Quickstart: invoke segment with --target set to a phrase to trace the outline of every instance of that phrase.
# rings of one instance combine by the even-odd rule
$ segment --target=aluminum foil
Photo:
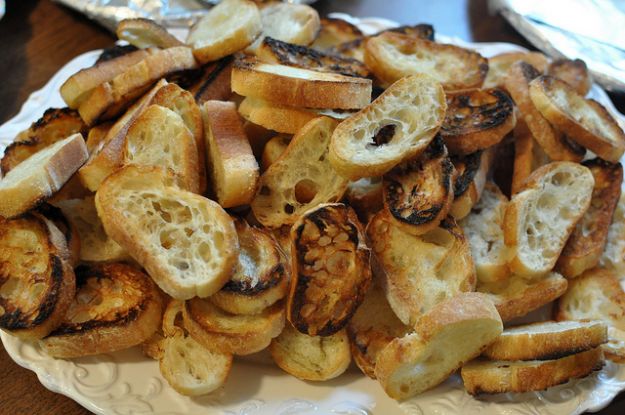
[[[625,92],[625,19],[625,1],[618,0],[490,0],[491,10],[500,12],[511,24],[537,48],[554,58],[584,59],[595,80],[607,90]]]

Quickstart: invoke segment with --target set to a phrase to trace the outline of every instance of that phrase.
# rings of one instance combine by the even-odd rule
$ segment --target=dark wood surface
[[[34,1],[8,0],[6,14],[0,21],[0,124],[14,116],[30,93],[42,87],[53,74],[72,58],[87,51],[112,45],[115,39],[110,33],[85,17],[48,0]],[[347,0],[333,1],[318,1],[316,6],[322,15],[331,12],[346,12],[358,17],[379,16],[395,20],[403,24],[425,22],[433,24],[438,32],[473,41],[504,41],[529,46],[525,40],[499,16],[489,14],[485,1],[455,0],[438,1],[430,0]],[[0,372],[2,379],[0,390],[0,415],[18,414],[47,414],[80,415],[90,413],[68,398],[49,391],[40,384],[35,374],[16,365],[0,346]],[[621,415],[625,413],[625,394],[621,393],[611,405],[600,413],[606,415]],[[621,112],[625,112],[625,99],[612,96]]]

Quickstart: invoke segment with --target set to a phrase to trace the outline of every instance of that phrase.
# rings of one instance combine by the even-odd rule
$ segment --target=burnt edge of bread
[[[480,167],[481,162],[481,158],[483,151],[480,150],[465,156],[452,156],[451,160],[454,166],[458,166],[461,162],[464,166],[464,170],[459,174],[454,182],[454,197],[457,198],[461,196],[466,192],[473,181]]]
[[[253,286],[251,285],[249,280],[234,281],[230,279],[222,288],[221,290],[247,296],[253,296],[271,288],[279,284],[285,276],[284,264],[280,263],[275,265],[269,273],[270,277],[268,278],[261,278],[257,284]]]

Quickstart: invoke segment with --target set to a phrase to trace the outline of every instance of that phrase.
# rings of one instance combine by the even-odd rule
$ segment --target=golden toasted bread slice
[[[370,79],[347,76],[333,73],[321,72],[290,66],[260,62],[256,57],[237,57],[232,72],[232,90],[241,96],[250,96],[287,106],[312,108],[351,109],[362,108],[369,104],[371,97],[372,83]]]
[[[354,210],[363,224],[368,223],[371,218],[379,211],[383,208],[384,204],[383,189],[383,183],[381,178],[363,178],[356,181],[350,182],[345,193],[345,198],[347,202]]]
[[[299,379],[310,381],[322,381],[336,378],[347,370],[351,361],[349,339],[344,329],[330,336],[311,336],[302,333],[287,323],[281,334],[272,340],[269,350],[274,361],[282,370]]]
[[[23,339],[34,340],[44,337],[61,324],[70,305],[75,292],[75,279],[73,270],[69,260],[70,255],[65,237],[53,223],[40,214],[34,213],[10,220],[0,219],[0,328]]]
[[[509,52],[496,55],[488,59],[489,67],[487,75],[482,88],[505,88],[505,78],[510,67],[517,61],[523,61],[528,63],[538,70],[541,74],[545,72],[549,64],[547,57],[543,54],[539,52]]]
[[[511,96],[520,111],[520,117],[526,124],[534,138],[552,160],[559,160],[581,162],[585,153],[585,149],[576,147],[566,140],[561,132],[555,130],[552,126],[536,107],[534,102],[530,97],[530,82],[534,79],[540,76],[540,72],[531,65],[523,61],[518,61],[511,66],[505,79],[505,87]]]
[[[604,251],[599,262],[600,266],[613,270],[619,279],[625,278],[625,193],[622,192],[612,218],[612,222],[609,226],[607,240]]]
[[[363,34],[359,28],[343,19],[326,17],[320,19],[320,29],[316,38],[311,46],[312,48],[324,51],[343,43],[357,39],[363,36]]]
[[[584,96],[588,93],[592,85],[592,79],[586,64],[583,60],[579,59],[572,60],[568,59],[559,59],[550,63],[547,70],[547,74],[565,82],[573,88],[579,95]]]
[[[513,196],[506,209],[503,228],[505,242],[511,251],[510,269],[516,274],[527,277],[540,276],[553,269],[559,256],[575,226],[589,208],[594,185],[593,175],[587,167],[571,162],[553,162],[541,167],[530,175],[521,191]]]
[[[362,301],[371,281],[370,252],[365,243],[364,231],[354,212],[349,206],[342,204],[323,204],[304,213],[293,226],[291,232],[291,282],[287,305],[287,318],[296,329],[311,336],[329,336],[341,330],[347,323]]]
[[[514,112],[514,105],[510,97],[502,89],[491,89],[485,90],[475,89],[477,90],[462,91],[446,94],[447,100],[447,110],[444,122],[441,127],[440,133],[447,147],[451,154],[467,155],[492,146],[500,142],[514,127],[516,123]]]
[[[346,58],[333,54],[321,52],[311,48],[281,41],[270,37],[265,37],[255,53],[262,61],[270,63],[292,66],[323,72],[337,73],[348,76],[365,77],[369,76],[369,71],[365,65],[360,61],[350,58]]]
[[[156,167],[144,168],[130,164],[108,177],[96,194],[96,207],[107,234],[124,248],[150,275],[163,291],[177,299],[187,299],[195,296],[206,297],[215,293],[227,282],[237,261],[238,240],[232,219],[217,203],[195,194],[178,188],[173,184],[175,177]]]
[[[264,147],[262,155],[261,164],[262,170],[265,171],[273,164],[275,163],[284,152],[288,146],[293,136],[282,134],[278,134],[269,140]]]
[[[480,199],[486,183],[486,179],[491,169],[496,151],[495,147],[484,150],[480,150],[474,153],[464,156],[452,156],[451,159],[455,172],[455,178],[453,182],[454,194],[454,198],[449,212],[454,218],[458,220],[462,219],[468,215],[473,207]]]
[[[307,123],[318,116],[316,112],[301,108],[285,106],[260,99],[251,97],[245,97],[239,106],[238,111],[246,120],[270,130],[287,134],[295,134]]]
[[[206,101],[201,108],[209,163],[210,179],[212,190],[221,206],[225,208],[248,204],[252,201],[257,187],[259,172],[259,167],[243,128],[242,122],[236,110],[236,106],[232,102]]]
[[[98,147],[102,145],[108,133],[111,129],[114,123],[110,122],[104,122],[93,127],[89,129],[86,140],[86,144],[88,151],[90,155],[95,152]]]
[[[86,146],[81,134],[77,133],[59,141],[37,152],[11,170],[0,181],[0,216],[7,218],[15,217],[22,214],[48,199],[60,190],[63,186],[88,158]]]
[[[599,103],[591,99],[586,99],[565,82],[550,76],[542,76],[530,82],[529,94],[533,103],[543,116],[553,125],[580,145],[586,147],[605,160],[613,162],[618,162],[625,151],[625,134],[623,130],[609,112]]]
[[[65,108],[49,108],[44,113],[42,117],[31,125],[29,129],[20,133],[12,143],[5,148],[3,157],[0,161],[0,170],[4,176],[17,165],[42,149],[70,136],[76,133],[87,134],[87,129],[76,111]]]
[[[439,83],[427,75],[419,74],[401,79],[386,90],[372,103],[356,114],[341,123],[333,133],[329,156],[333,166],[342,175],[352,180],[356,180],[363,177],[373,177],[382,175],[404,160],[412,158],[423,152],[430,143],[443,123],[446,107],[444,91]]]
[[[391,341],[378,355],[375,368],[375,375],[387,394],[394,399],[405,399],[430,389],[442,382],[465,363],[478,355],[501,334],[503,326],[496,309],[487,297],[478,293],[462,293],[439,304],[419,320],[415,327],[415,333]]]
[[[514,147],[514,157],[511,187],[511,194],[513,195],[519,192],[523,187],[525,181],[533,171],[551,161],[540,145],[537,143],[527,125],[520,116],[513,131]]]
[[[488,61],[478,53],[458,46],[437,43],[414,36],[390,32],[386,32],[379,35],[372,37],[366,41],[364,61],[375,75],[384,82],[391,84],[404,77],[419,73],[423,73],[432,77],[442,84],[444,89],[449,91],[481,87],[488,70]]]
[[[557,273],[553,272],[538,280],[530,281],[515,275],[511,275],[501,281],[489,282],[480,282],[477,286],[477,291],[487,294],[495,305],[501,317],[504,322],[509,321],[517,317],[521,317],[562,296],[567,290],[567,279]]]
[[[260,314],[248,315],[235,315],[222,310],[207,299],[194,298],[185,302],[183,310],[184,322],[184,327],[196,341],[210,350],[238,355],[245,355],[254,353],[264,349],[270,344],[271,340],[281,333],[285,324],[284,303],[277,303],[263,310]]]
[[[621,186],[623,179],[623,169],[621,163],[613,164],[597,158],[583,163],[592,173],[595,181],[590,206],[584,215],[578,222],[570,236],[556,264],[556,269],[567,278],[572,278],[597,265],[604,251],[608,237],[609,227],[621,193]]]
[[[71,267],[75,268],[79,264],[81,253],[81,249],[82,241],[77,229],[60,208],[50,204],[45,203],[37,207],[36,212],[42,215],[47,219],[51,221],[61,233],[64,237],[66,242],[69,255],[66,259],[67,259]]]
[[[313,8],[304,4],[300,4],[272,2],[261,6],[262,33],[259,37],[246,51],[252,53],[256,51],[264,38],[268,36],[278,40],[299,45],[310,45],[316,38],[320,28],[320,19],[317,11]]]
[[[160,325],[162,316],[162,301],[159,291],[148,275],[138,269],[128,265],[119,263],[80,266],[76,271],[76,294],[61,325],[39,342],[44,350],[53,357],[62,358],[70,358],[111,352],[128,348],[142,343],[153,335]]]
[[[224,101],[229,100],[232,95],[231,86],[231,73],[233,64],[233,60],[232,56],[228,56],[217,61],[207,64],[202,67],[202,75],[198,80],[186,89],[192,93],[198,105],[200,105],[204,102],[210,100],[217,100]]]
[[[381,211],[373,217],[367,227],[367,233],[376,261],[374,265],[378,268],[382,286],[391,307],[400,320],[405,324],[413,326],[422,315],[428,312],[440,302],[461,292],[474,291],[476,280],[475,269],[468,244],[461,229],[450,216],[442,221],[439,227],[423,235],[416,236],[406,233],[388,217],[387,212]]]
[[[552,360],[508,361],[492,361],[476,360],[467,364],[462,367],[461,374],[465,388],[470,395],[477,395],[483,393],[504,393],[513,392],[518,393],[543,390],[566,382],[572,379],[584,377],[603,366],[603,354],[601,348],[595,348],[587,351]]]
[[[257,194],[251,204],[255,216],[264,226],[275,227],[294,223],[302,213],[322,203],[339,201],[346,189],[347,181],[337,174],[328,159],[328,148],[332,133],[337,123],[329,117],[318,117],[306,124],[292,139],[284,153],[264,172],[259,181]]]
[[[607,328],[605,324],[599,321],[578,322],[574,321],[568,321],[558,322],[548,321],[506,328],[499,338],[484,351],[483,355],[492,360],[504,360],[508,361],[523,360],[546,360],[555,359],[595,348],[607,342]]]
[[[454,194],[452,179],[454,168],[448,156],[446,148],[440,136],[436,136],[427,148],[425,152],[411,160],[407,160],[384,175],[383,184],[384,205],[390,216],[403,231],[415,235],[421,235],[439,226],[440,222],[447,216],[453,200]]]
[[[234,314],[258,314],[286,296],[288,289],[288,277],[277,243],[267,231],[250,226],[244,220],[240,219],[235,221],[240,246],[239,257],[232,276],[222,289],[210,297],[211,301],[225,311]]]
[[[347,330],[350,340],[350,348],[355,362],[364,374],[375,380],[375,366],[378,354],[395,338],[402,337],[413,330],[401,322],[390,307],[383,291],[377,284],[372,284],[363,301],[348,324]]]
[[[119,22],[116,29],[116,34],[119,39],[124,40],[133,45],[139,48],[157,47],[163,49],[178,46],[183,46],[184,44],[168,32],[166,28],[160,25],[153,20],[144,18],[128,18]]]

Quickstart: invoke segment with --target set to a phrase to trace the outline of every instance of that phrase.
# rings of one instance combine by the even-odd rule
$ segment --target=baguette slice
[[[253,49],[259,44],[262,37],[269,36],[278,40],[299,45],[310,45],[316,38],[320,28],[320,19],[317,11],[310,6],[303,4],[298,4],[273,2],[265,5],[261,9],[261,17],[263,28],[263,32],[261,38],[250,48]]]
[[[621,281],[625,278],[625,193],[622,192],[613,215],[612,222],[609,227],[606,246],[599,262],[600,266],[612,270]]]
[[[387,83],[391,84],[404,77],[420,73],[427,74],[440,82],[446,91],[458,90],[481,87],[488,70],[488,61],[478,53],[458,46],[437,43],[413,36],[390,32],[386,32],[366,40],[364,60],[366,64],[378,78]]]
[[[583,60],[579,59],[572,60],[566,59],[559,59],[550,63],[547,70],[547,74],[565,82],[575,90],[580,96],[584,96],[588,93],[592,86],[592,80],[586,64]]]
[[[236,263],[239,244],[234,225],[227,213],[215,202],[173,186],[174,177],[155,167],[143,168],[136,166],[126,166],[110,176],[102,185],[96,195],[96,207],[107,234],[124,248],[150,275],[162,290],[176,299],[187,299],[195,296],[206,297],[215,293],[227,282]]]
[[[607,328],[605,324],[599,321],[578,322],[572,321],[555,322],[548,321],[506,328],[500,337],[484,351],[483,355],[492,360],[514,361],[519,360],[549,360],[563,357],[593,349],[607,342]]]
[[[443,122],[446,108],[444,91],[439,83],[427,75],[420,74],[403,78],[382,93],[376,100],[359,112],[341,123],[333,133],[329,156],[333,167],[342,175],[352,180],[382,175],[404,160],[414,157],[423,152],[432,140]]]
[[[486,184],[486,179],[490,172],[493,161],[496,151],[493,147],[464,156],[452,156],[451,159],[456,175],[453,186],[454,190],[454,198],[449,212],[454,218],[458,220],[462,219],[468,215],[473,207],[481,198],[482,193]]]
[[[549,62],[546,56],[539,52],[507,52],[488,58],[489,68],[486,78],[483,85],[483,88],[501,88],[505,87],[505,78],[510,67],[517,61],[524,61],[536,68],[540,73],[544,73],[547,69]]]
[[[31,209],[49,198],[61,188],[82,165],[88,159],[88,154],[84,140],[81,134],[77,133],[55,143],[38,152],[19,164],[0,180],[0,216],[7,218],[15,217]]]
[[[211,100],[217,100],[224,101],[229,100],[232,95],[231,86],[231,73],[233,65],[233,60],[232,56],[228,56],[222,59],[206,65],[202,66],[202,76],[194,83],[186,89],[192,93],[198,105],[200,105],[206,101]]]
[[[160,25],[153,20],[144,18],[128,18],[119,22],[116,29],[116,35],[120,40],[124,40],[138,48],[158,47],[162,49],[179,46],[183,46],[184,44],[168,32],[166,28]]]
[[[261,164],[262,170],[265,171],[273,164],[277,161],[284,152],[288,146],[292,138],[291,136],[282,134],[278,134],[272,138],[265,144],[262,155]]]
[[[251,97],[247,97],[240,103],[238,111],[246,120],[270,130],[287,134],[295,134],[307,123],[318,116],[315,112],[305,109],[280,105],[260,99]]]
[[[311,47],[318,50],[326,51],[342,43],[357,39],[363,36],[363,34],[358,27],[340,18],[334,18],[326,17],[320,19],[320,29],[318,34]]]
[[[232,90],[240,95],[258,98],[279,104],[296,107],[343,109],[360,109],[369,104],[371,97],[372,83],[370,79],[352,77],[331,73],[326,73],[283,65],[263,63],[252,57],[239,57],[235,61],[232,73]]]
[[[589,149],[603,159],[613,162],[618,162],[625,152],[625,133],[609,112],[599,103],[590,99],[585,99],[564,81],[548,76],[542,76],[530,82],[529,93],[532,101],[540,113],[553,125],[579,144]]]
[[[484,295],[477,293],[463,293],[442,302],[421,318],[415,327],[415,333],[393,340],[380,352],[376,361],[375,375],[388,395],[395,399],[405,399],[432,388],[442,382],[465,363],[478,355],[501,334],[503,326],[496,309]]]
[[[461,373],[465,388],[470,395],[477,395],[483,393],[504,393],[513,392],[518,393],[543,390],[566,382],[572,379],[584,377],[603,366],[603,354],[600,347],[554,360],[534,361],[490,361],[476,360],[462,367]]]
[[[516,274],[529,277],[543,275],[553,268],[569,236],[590,205],[594,181],[592,174],[588,168],[572,162],[553,162],[538,169],[528,178],[522,191],[514,195],[506,209],[503,228],[505,244],[511,249],[510,269]]]
[[[351,361],[349,341],[345,330],[341,330],[330,336],[311,336],[301,333],[290,325],[286,324],[281,334],[272,340],[269,350],[275,363],[286,372],[299,379],[310,381],[322,381],[336,378],[347,370]]]
[[[212,189],[215,194],[220,205],[225,208],[248,204],[252,201],[257,185],[259,174],[259,166],[254,156],[234,103],[217,101],[207,101],[201,107],[206,143],[210,165],[210,178]]]
[[[513,195],[519,192],[523,188],[525,180],[529,177],[532,172],[551,161],[549,157],[544,151],[534,138],[526,123],[520,117],[513,131],[514,143],[514,160],[511,187],[511,194]]]
[[[606,245],[610,224],[621,193],[621,186],[623,179],[623,169],[621,163],[613,164],[598,158],[586,161],[582,164],[588,167],[593,175],[595,182],[590,205],[583,217],[578,222],[560,256],[555,268],[563,275],[568,278],[576,277],[586,270],[594,267],[598,264]]]

